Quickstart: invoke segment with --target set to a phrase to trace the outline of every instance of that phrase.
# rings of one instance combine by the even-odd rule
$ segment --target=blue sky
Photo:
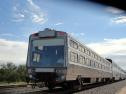
[[[71,1],[63,0],[65,1],[54,0],[27,0],[14,0],[10,1],[8,0],[4,0],[4,1],[0,3],[0,15],[1,13],[0,22],[0,38],[4,38],[12,40],[28,41],[28,35],[39,30],[42,30],[47,27],[52,28],[57,30],[61,30],[67,32],[76,34],[79,33],[84,33],[84,36],[80,36],[83,37],[86,43],[91,42],[95,42],[104,40],[104,38],[120,38],[125,37],[126,34],[125,29],[126,31],[125,24],[118,24],[111,22],[111,19],[121,14],[117,14],[109,12],[105,9],[108,7],[94,4],[91,4],[80,0],[76,1],[70,0]],[[41,18],[41,14],[43,18],[45,20],[47,20],[41,24],[38,22],[33,22],[32,19],[32,15],[39,15]],[[30,4],[30,1],[34,4],[35,5]],[[38,7],[36,8],[33,7]]]
[[[27,47],[28,41],[28,36],[33,33],[44,29],[45,28],[50,28],[67,32],[74,36],[75,37],[79,40],[81,40],[98,53],[103,56],[108,56],[112,58],[116,61],[121,62],[121,66],[126,66],[124,57],[126,56],[126,45],[125,47],[126,41],[126,16],[125,11],[115,8],[108,6],[99,5],[84,1],[84,0],[52,0],[3,0],[0,4],[0,50],[1,48],[0,60],[4,61],[8,60],[9,61],[13,61],[18,62],[17,58],[21,57],[23,58],[19,61],[21,62],[25,62],[26,58]],[[16,54],[20,54],[19,56],[15,57]],[[123,59],[119,60],[120,56]],[[20,50],[21,52],[18,51]],[[10,52],[9,54],[7,53]],[[9,56],[11,55],[12,57]]]

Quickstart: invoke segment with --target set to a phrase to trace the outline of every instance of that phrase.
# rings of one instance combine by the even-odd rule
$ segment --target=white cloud
[[[99,54],[103,56],[104,57],[109,57],[113,59],[114,59],[115,62],[119,64],[124,68],[123,66],[125,66],[126,69],[126,38],[122,38],[120,39],[106,39],[102,42],[92,43],[88,44],[88,46]]]
[[[40,7],[37,5],[31,0],[27,0],[28,2],[28,7],[31,14],[32,22],[36,23],[41,24],[45,23],[47,20],[44,13],[42,12]]]
[[[115,14],[119,14],[124,13],[124,10],[118,9],[120,8],[112,7],[107,7],[104,9],[108,12]]]
[[[29,45],[25,42],[16,41],[12,41],[4,39],[0,39],[0,61],[8,62],[13,62],[17,64],[22,63],[24,64],[26,61],[26,59],[27,55],[26,57],[27,53],[27,45]],[[3,62],[0,62],[1,63]]]
[[[38,24],[42,24],[46,22],[47,20],[46,15],[45,17],[45,13],[43,13],[40,7],[31,0],[27,0],[26,4],[27,6],[24,5],[22,8],[21,4],[17,4],[17,2],[14,7],[13,5],[13,17],[12,21],[15,22],[19,22],[26,21],[24,20],[30,19],[30,21],[32,21],[34,23]]]
[[[13,17],[12,21],[15,22],[22,22],[25,18],[25,14],[19,9],[17,8],[19,7],[15,6],[13,8]]]
[[[125,24],[126,22],[126,17],[123,13],[126,11],[113,7],[109,7],[105,8],[106,11],[111,13],[115,15],[114,16],[116,15],[117,16],[111,19],[110,20],[111,23],[118,24]]]
[[[117,17],[113,19],[112,18],[112,23],[119,24],[126,24],[126,16],[121,16]]]
[[[59,22],[55,24],[53,25],[62,25],[64,23],[61,22]]]
[[[39,16],[39,15],[34,14],[32,20],[33,22],[38,23],[43,23],[45,19],[44,18]]]
[[[99,54],[104,55],[126,55],[126,38],[121,38],[123,39],[104,39],[104,42],[95,43],[91,43],[87,45],[90,47],[99,53]]]
[[[9,33],[2,33],[4,34],[0,34],[0,36],[5,36],[10,37],[15,36],[13,34]]]

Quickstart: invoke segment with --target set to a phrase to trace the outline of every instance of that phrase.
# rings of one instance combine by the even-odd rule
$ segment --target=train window
[[[94,66],[96,69],[96,62],[94,62]]]
[[[78,60],[78,55],[76,53],[72,52],[70,54],[70,59],[72,62],[76,62],[77,64]]]
[[[99,64],[99,69],[101,69],[101,64]]]
[[[90,57],[91,53],[89,50],[89,55]]]
[[[105,69],[106,71],[106,67],[105,65]]]
[[[95,59],[97,59],[97,55],[95,55]]]
[[[92,58],[93,57],[93,53],[91,53]]]
[[[74,47],[73,41],[71,39],[70,41],[70,46],[73,47]]]
[[[106,66],[104,66],[105,71],[106,70]]]
[[[100,56],[99,59],[98,57],[99,61],[101,61]]]
[[[82,65],[83,61],[83,56],[80,55],[79,58],[79,63],[81,63]]]
[[[92,53],[92,57],[94,58],[94,53]]]
[[[99,63],[95,62],[95,67],[98,68],[98,64]]]
[[[87,49],[87,55],[89,55],[89,51]]]
[[[102,65],[102,69],[104,70],[104,65]]]
[[[39,46],[38,48],[39,50],[43,50],[43,46]]]
[[[89,66],[91,66],[92,62],[90,59]]]
[[[85,64],[88,65],[88,60],[89,59],[85,58]]]
[[[85,52],[87,55],[87,51],[85,47]]]
[[[78,61],[78,54],[75,53],[75,57],[74,55],[75,59],[76,64]]]
[[[96,67],[96,62],[94,62],[94,67]]]
[[[97,65],[97,68],[99,68],[99,62]]]
[[[33,56],[33,62],[39,62],[40,60],[40,54],[36,53],[34,53]]]
[[[87,65],[90,66],[90,61],[87,57]]]
[[[80,51],[81,51],[81,47],[80,44],[78,48],[79,50]]]
[[[90,57],[91,53],[89,50],[89,55]]]
[[[70,46],[76,49],[78,48],[78,44],[72,40],[70,40]]]
[[[102,65],[100,64],[99,63],[99,68],[102,69]]]
[[[74,48],[77,49],[78,47],[77,43],[75,41],[74,43]]]
[[[96,54],[96,58],[98,61],[98,56]]]
[[[35,52],[33,56],[33,60],[35,63],[37,55]]]
[[[88,51],[88,55],[90,55],[89,49]]]
[[[92,57],[92,52],[90,52],[90,56]]]
[[[85,49],[83,47],[82,52],[85,52]]]
[[[83,57],[83,64],[86,64],[85,59],[85,57]]]
[[[70,59],[73,63],[74,61],[74,56],[72,52],[70,54]]]
[[[83,52],[83,47],[81,45],[81,52]]]
[[[92,61],[92,66],[95,67],[95,63],[96,62]]]
[[[101,69],[103,69],[103,65],[101,63]]]
[[[94,67],[94,63],[95,62],[91,61],[91,66]]]

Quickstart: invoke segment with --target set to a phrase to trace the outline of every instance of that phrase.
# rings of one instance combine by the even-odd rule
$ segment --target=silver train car
[[[73,84],[77,84],[82,85],[86,83],[106,82],[109,81],[115,80],[124,79],[126,78],[126,74],[124,70],[123,70],[110,59],[105,59],[100,56],[82,43],[75,39],[65,32],[53,30],[47,28],[43,31],[41,31],[37,33],[30,35],[29,40],[29,44],[27,58],[27,64],[26,62],[28,77],[31,82],[40,83],[40,82],[44,83],[44,85],[50,89],[51,89],[58,85],[65,87],[66,86],[73,86]]]

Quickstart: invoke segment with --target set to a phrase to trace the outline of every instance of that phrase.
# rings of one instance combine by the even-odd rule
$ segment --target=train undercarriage
[[[104,83],[117,81],[115,80],[118,80],[113,77],[114,78],[95,78],[85,77],[85,78],[80,76],[80,75],[78,76],[76,80],[57,80],[57,75],[55,73],[51,74],[44,73],[43,75],[41,74],[42,75],[38,75],[34,77],[32,77],[28,79],[27,80],[28,84],[30,82],[32,86],[32,88],[35,88],[37,86],[40,88],[44,87],[48,87],[49,90],[51,90],[56,87],[59,86],[57,87],[67,88],[82,89],[80,88],[87,84],[100,83]],[[117,79],[120,80],[124,80],[121,78]]]

